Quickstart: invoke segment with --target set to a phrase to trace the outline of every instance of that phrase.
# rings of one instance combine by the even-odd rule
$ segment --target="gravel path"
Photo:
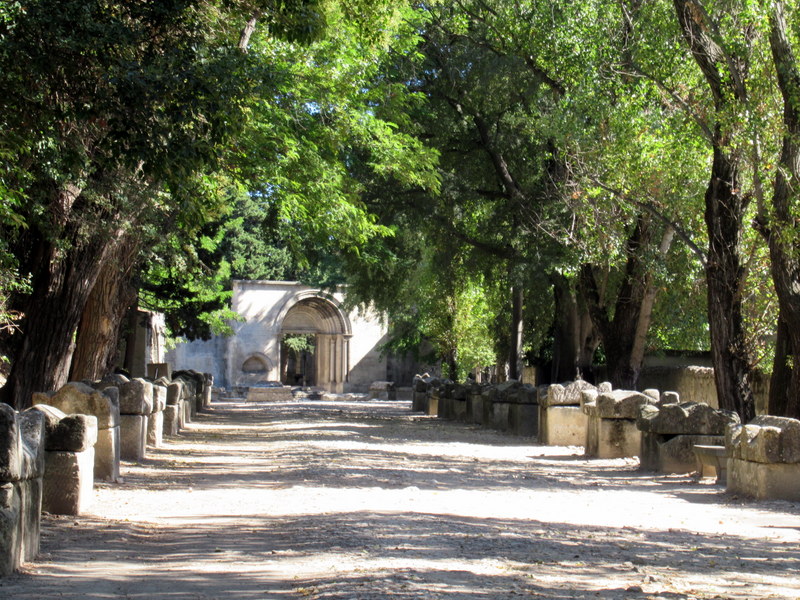
[[[800,504],[781,502],[745,502],[725,494],[722,488],[688,478],[639,473],[634,460],[584,460],[580,448],[535,446],[527,440],[413,414],[406,402],[307,402],[267,404],[219,403],[139,465],[124,464],[124,484],[99,485],[87,516],[43,518],[42,555],[18,574],[0,581],[0,597],[18,600],[53,598],[218,599],[384,599],[501,600],[522,598],[573,599],[800,599]]]

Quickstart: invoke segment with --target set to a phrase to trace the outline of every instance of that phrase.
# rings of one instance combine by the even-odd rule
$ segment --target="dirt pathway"
[[[586,461],[577,448],[531,446],[525,440],[412,414],[404,402],[306,402],[281,404],[219,404],[140,465],[125,465],[123,484],[99,486],[90,514],[76,518],[44,517],[41,559],[11,578],[0,579],[0,598],[24,600],[49,598],[222,599],[382,599],[501,600],[516,598],[703,599],[800,598],[800,505],[782,502],[743,502],[725,495],[721,488],[682,477],[663,477],[637,473],[635,460]]]

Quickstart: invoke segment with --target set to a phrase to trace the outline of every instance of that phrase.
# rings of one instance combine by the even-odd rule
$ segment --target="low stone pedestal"
[[[128,381],[119,381],[118,386],[120,397],[121,426],[120,430],[121,438],[120,452],[122,459],[138,462],[144,458],[146,454],[149,417],[153,410],[153,384],[141,378],[135,378]]]
[[[431,413],[429,410],[429,396],[431,388],[438,384],[439,380],[426,374],[422,375],[416,375],[412,384],[412,411],[419,412],[426,414],[436,414],[435,410]]]
[[[436,403],[437,407],[437,412],[436,414],[438,418],[449,420],[453,418],[453,393],[454,383],[448,380],[440,381],[440,385],[436,388],[432,389],[432,395],[436,395],[439,399]]]
[[[253,386],[248,388],[246,399],[247,402],[291,402],[293,398],[291,387],[278,384],[274,386]]]
[[[460,384],[455,384],[452,389],[450,395],[450,418],[458,422],[465,423],[468,421],[468,399],[469,389],[466,385]]]
[[[370,384],[368,392],[370,399],[385,400],[396,400],[397,398],[395,383],[391,381],[375,381]]]
[[[726,432],[725,445],[729,453],[728,466],[727,491],[759,499],[779,499],[793,501],[800,501],[800,420],[770,416],[759,416],[746,425],[735,424],[730,426]]]
[[[519,384],[508,389],[506,395],[509,405],[508,423],[510,432],[515,435],[530,437],[538,437],[539,429],[539,416],[538,393],[535,387],[524,384]]]
[[[180,428],[180,420],[179,411],[181,410],[181,406],[177,405],[167,405],[163,412],[163,434],[166,436],[174,436],[178,435]]]
[[[192,421],[196,415],[198,411],[202,410],[204,401],[204,391],[206,383],[205,374],[191,370],[185,371],[176,371],[173,375],[173,381],[179,381],[183,383],[184,389],[183,399],[190,410],[185,411],[184,422],[188,423]]]
[[[45,418],[40,412],[29,410],[19,414],[8,405],[0,403],[0,576],[9,575],[24,562],[34,559],[39,552],[40,524],[44,466]]]
[[[538,395],[539,409],[539,442],[546,445],[556,445],[581,446],[585,443],[588,424],[588,417],[581,408],[581,391],[589,389],[598,389],[587,382],[580,380],[565,385],[557,384],[540,387]]]
[[[97,417],[90,415],[67,415],[58,409],[47,405],[37,405],[31,409],[41,412],[45,419],[45,468],[43,484],[42,510],[52,514],[79,515],[91,501],[94,479],[95,446],[97,439]]]
[[[56,392],[45,394],[38,393],[33,395],[33,405],[44,404],[57,408],[66,414],[77,414],[92,415],[97,418],[97,441],[94,448],[95,452],[94,479],[115,482],[120,478],[120,424],[119,391],[115,386],[101,390],[97,390],[87,384],[76,382],[70,382]]]
[[[716,478],[716,483],[724,485],[727,481],[727,471],[728,453],[725,446],[709,445],[694,445],[694,452],[701,466],[699,474],[701,478],[712,477]]]
[[[468,404],[468,408],[467,410],[469,423],[484,424],[484,405],[483,393],[486,388],[487,387],[474,384],[470,389],[467,400]]]
[[[640,464],[642,469],[666,473],[690,473],[702,470],[694,450],[695,445],[722,445],[726,428],[729,424],[738,423],[738,416],[732,412],[715,409],[704,403],[689,402],[677,404],[646,405],[641,409],[636,425],[642,433]]]
[[[184,394],[183,385],[181,381],[170,382],[167,386],[167,397],[164,418],[164,435],[177,435],[185,422],[185,413],[183,395]]]
[[[164,410],[166,406],[167,391],[167,387],[159,384],[153,384],[153,411],[148,418],[147,441],[147,445],[154,448],[162,447],[164,430]]]
[[[641,433],[637,427],[636,420],[642,406],[656,402],[652,397],[633,391],[616,390],[599,393],[595,390],[583,390],[581,408],[588,418],[585,446],[585,455],[594,458],[618,458],[639,456],[641,448]]]

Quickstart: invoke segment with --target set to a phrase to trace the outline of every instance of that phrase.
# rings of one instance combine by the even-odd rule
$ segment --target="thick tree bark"
[[[770,43],[784,105],[784,135],[772,198],[773,222],[769,224],[768,236],[772,273],[779,304],[780,314],[776,355],[771,384],[769,410],[771,414],[800,418],[800,257],[798,257],[796,236],[789,233],[796,231],[796,218],[793,214],[800,198],[797,186],[800,172],[800,72],[788,38],[783,2],[775,1],[770,18]],[[787,365],[789,356],[792,362],[791,368]]]
[[[707,16],[695,0],[673,0],[677,18],[686,42],[709,87],[715,106],[714,125],[704,129],[714,150],[710,181],[705,194],[705,218],[709,241],[708,261],[706,267],[707,290],[712,359],[720,408],[736,411],[745,423],[756,415],[752,387],[752,365],[746,343],[742,314],[742,290],[744,273],[739,256],[743,219],[748,202],[741,192],[739,166],[741,159],[735,148],[734,132],[723,114],[730,108],[747,102],[745,84],[748,61],[728,54],[715,40]]]
[[[39,267],[33,281],[33,290],[24,310],[25,318],[22,324],[22,342],[19,350],[14,357],[11,371],[6,384],[2,390],[2,400],[20,410],[30,407],[33,393],[54,390],[66,383],[72,352],[72,341],[85,304],[100,270],[109,242],[103,238],[86,242],[77,242],[70,250],[62,251],[43,241]]]
[[[590,316],[583,303],[579,303],[576,293],[569,281],[563,274],[555,272],[549,276],[553,286],[555,312],[554,317],[554,335],[553,358],[550,376],[551,382],[565,382],[580,378],[592,380],[592,364],[594,355],[600,340]]]
[[[643,342],[638,336],[645,336],[649,326],[652,304],[648,305],[651,283],[651,276],[646,268],[645,255],[649,250],[649,244],[652,236],[651,225],[647,217],[640,215],[636,225],[627,242],[627,260],[621,284],[617,292],[612,316],[608,300],[603,298],[595,274],[595,268],[591,265],[583,265],[580,274],[581,287],[593,322],[600,335],[606,356],[609,379],[614,386],[624,389],[636,389],[643,357]],[[641,348],[637,348],[637,344],[642,344]]]
[[[790,416],[790,405],[796,396],[792,389],[792,375],[793,369],[789,362],[792,358],[791,345],[788,327],[779,315],[776,335],[775,350],[772,373],[770,380],[770,386],[767,409],[767,414],[779,416]]]
[[[76,347],[73,355],[70,376],[70,380],[98,380],[113,370],[116,362],[119,338],[123,320],[131,304],[136,298],[136,292],[130,286],[131,269],[136,259],[138,247],[131,237],[117,244],[112,255],[104,265],[86,303],[77,332]]]
[[[708,312],[710,330],[712,361],[720,408],[736,411],[745,423],[755,417],[755,407],[752,389],[752,367],[746,342],[742,306],[744,275],[739,249],[744,208],[739,191],[739,175],[737,163],[720,148],[715,148],[711,179],[705,195],[706,210],[704,214],[709,235],[709,249],[706,269]]]

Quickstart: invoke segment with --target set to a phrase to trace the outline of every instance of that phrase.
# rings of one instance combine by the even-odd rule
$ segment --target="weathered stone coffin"
[[[432,386],[435,379],[426,374],[415,376],[412,386],[412,411],[430,414],[428,408],[428,403],[429,391]]]
[[[153,410],[153,384],[141,378],[135,378],[119,385],[120,397],[121,429],[121,446],[120,451],[122,460],[140,461],[146,456],[149,417]]]
[[[588,415],[580,408],[582,390],[595,389],[590,383],[580,380],[565,385],[555,384],[538,388],[539,415],[539,442],[546,445],[572,445],[581,446],[585,443],[588,424]]]
[[[45,405],[38,405],[30,409],[42,412],[45,419],[45,467],[43,485],[42,510],[51,514],[80,515],[91,501],[94,478],[94,447],[97,440],[97,417],[90,415],[67,415],[56,408]]]
[[[33,394],[33,405],[45,404],[57,408],[66,414],[77,414],[92,415],[96,417],[98,430],[94,462],[94,476],[95,480],[118,481],[120,472],[120,423],[119,390],[115,387],[108,387],[99,391],[86,384],[77,382],[70,382],[56,392],[44,394]]]
[[[396,400],[397,398],[395,383],[391,381],[373,381],[370,385],[368,391],[368,395],[370,399],[387,400]]]
[[[780,499],[794,501],[800,500],[800,420],[771,416],[759,416],[746,425],[732,424],[726,430],[725,445],[728,450],[727,491],[759,499]]]
[[[453,418],[453,412],[452,397],[454,382],[444,379],[436,390],[438,396],[437,409],[437,417],[448,420]]]
[[[633,391],[617,390],[600,392],[592,389],[584,389],[582,393],[581,408],[588,418],[585,445],[585,456],[597,458],[617,458],[639,456],[641,447],[641,433],[637,427],[637,418],[642,406],[655,403],[655,399],[650,395]]]
[[[22,563],[33,559],[39,553],[41,506],[44,468],[45,462],[44,458],[45,422],[44,415],[36,411],[15,412],[10,406],[0,403],[0,576],[10,575]]]
[[[483,396],[486,386],[482,386],[478,384],[473,384],[469,390],[467,402],[468,402],[468,422],[476,424],[484,424],[484,410],[483,406],[484,402]]]
[[[202,410],[205,396],[204,390],[206,383],[206,379],[204,374],[193,370],[186,370],[184,371],[178,371],[173,374],[173,381],[182,381],[184,384],[184,400],[188,403],[190,410],[186,416],[186,421],[189,422],[196,416],[197,412]]]
[[[640,457],[641,468],[666,473],[688,473],[700,471],[702,467],[693,449],[695,445],[721,445],[724,439],[726,426],[740,422],[738,416],[734,412],[715,409],[704,403],[687,402],[678,404],[643,405],[637,420],[637,426],[641,432],[642,438]]]
[[[515,435],[529,437],[537,437],[539,429],[539,417],[538,394],[535,387],[528,385],[519,385],[508,391],[507,396],[509,403],[509,431]]]
[[[147,439],[147,445],[154,448],[161,447],[163,442],[164,420],[164,410],[166,406],[167,391],[167,387],[160,384],[154,383],[152,387],[153,395],[153,411],[150,415],[148,420]]]
[[[468,422],[468,398],[469,390],[468,386],[461,384],[454,384],[450,394],[450,418],[462,423]]]

